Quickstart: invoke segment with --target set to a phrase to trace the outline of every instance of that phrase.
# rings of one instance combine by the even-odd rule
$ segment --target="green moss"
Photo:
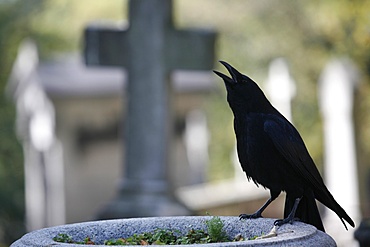
[[[148,232],[139,234],[134,234],[126,238],[122,238],[106,240],[104,241],[104,245],[171,245],[175,244],[179,245],[194,244],[201,244],[222,242],[241,241],[246,240],[240,233],[233,239],[229,239],[224,228],[224,224],[220,217],[215,216],[205,222],[206,226],[206,230],[192,228],[183,236],[181,236],[181,232],[177,230],[163,229],[157,229],[152,232]],[[67,234],[60,233],[52,239],[57,242],[96,245],[88,236],[84,241],[75,241]]]

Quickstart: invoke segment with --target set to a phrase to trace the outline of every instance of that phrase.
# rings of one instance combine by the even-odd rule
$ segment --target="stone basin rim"
[[[66,233],[73,237],[73,239],[80,241],[86,237],[90,237],[98,243],[103,243],[103,241],[108,239],[131,236],[134,233],[150,232],[158,228],[169,229],[177,229],[184,233],[192,228],[197,229],[206,229],[205,221],[211,219],[213,216],[177,216],[175,217],[157,217],[133,218],[82,222],[40,229],[26,234],[21,238],[12,244],[11,247],[36,246],[38,247],[47,246],[80,247],[89,245],[61,243],[56,242],[51,239],[59,233]],[[270,238],[237,242],[212,243],[203,245],[208,247],[235,246],[317,246],[318,242],[324,246],[336,246],[335,241],[328,235],[318,230],[313,226],[299,222],[295,222],[292,224],[287,224],[279,227],[277,236]],[[244,237],[259,236],[263,233],[266,234],[273,228],[273,223],[277,219],[263,218],[248,220],[239,220],[239,217],[231,216],[219,216],[224,223],[224,228],[231,239],[240,232]],[[183,246],[200,246],[192,244],[190,245],[180,245]],[[101,244],[93,246],[106,246]]]

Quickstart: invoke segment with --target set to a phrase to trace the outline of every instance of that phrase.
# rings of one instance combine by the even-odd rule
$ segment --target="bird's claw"
[[[288,216],[288,218],[276,220],[274,223],[275,226],[281,226],[288,223],[291,224],[296,221],[299,221],[299,218],[289,218]]]
[[[257,213],[253,213],[255,214],[249,214],[251,215],[245,214],[240,214],[239,217],[240,221],[242,219],[250,219],[263,218],[261,214]]]

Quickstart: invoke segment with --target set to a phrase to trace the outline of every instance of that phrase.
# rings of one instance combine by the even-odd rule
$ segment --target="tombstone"
[[[170,72],[176,69],[195,70],[209,70],[213,68],[215,33],[208,31],[201,31],[175,30],[172,21],[172,1],[168,0],[137,0],[129,2],[129,28],[126,30],[118,28],[101,28],[94,26],[88,27],[85,31],[85,56],[87,65],[112,66],[119,66],[128,70],[128,82],[127,120],[125,124],[125,141],[126,145],[123,177],[119,189],[119,196],[113,201],[100,213],[99,218],[108,218],[167,215],[188,214],[187,210],[171,197],[166,174],[170,152],[171,132],[171,90],[169,80]]]
[[[120,178],[121,164],[124,157],[122,150],[123,144],[120,137],[122,123],[123,102],[127,96],[123,88],[127,88],[127,73],[119,68],[113,67],[86,67],[80,54],[58,54],[47,60],[41,61],[37,67],[38,94],[49,99],[56,116],[55,133],[63,148],[64,173],[58,173],[64,181],[64,193],[58,194],[65,198],[65,223],[70,223],[93,220],[96,216],[96,212],[115,196],[116,183]],[[171,190],[191,184],[193,175],[186,157],[186,148],[183,137],[186,116],[193,111],[201,108],[205,99],[204,96],[215,90],[216,86],[214,75],[211,71],[177,71],[171,74],[171,82],[175,96],[173,100],[174,109],[175,127],[174,139],[171,145],[173,150],[172,157],[177,162],[169,167],[169,174]],[[23,85],[33,85],[34,78],[30,77],[24,79]],[[31,92],[31,98],[37,96]],[[56,213],[58,217],[64,213]],[[26,116],[24,113],[18,116]],[[37,180],[36,176],[30,176]]]
[[[205,182],[206,172],[207,171],[206,166],[208,163],[208,146],[209,136],[206,117],[204,112],[198,109],[192,111],[186,116],[184,138],[187,154],[187,159],[189,163],[190,170],[192,175],[190,179],[189,184],[199,184]]]
[[[322,74],[319,83],[319,92],[320,106],[323,118],[324,130],[324,145],[325,149],[324,158],[324,167],[325,181],[327,186],[337,201],[346,211],[357,225],[360,219],[358,182],[353,117],[352,113],[354,92],[358,78],[358,74],[350,60],[338,59],[332,61],[327,65]],[[333,236],[337,241],[338,245],[347,246],[354,245],[353,234],[354,229],[350,228],[348,232],[344,230],[342,225],[335,214],[328,210],[324,219],[324,224],[329,235]]]
[[[266,91],[273,106],[279,110],[289,121],[292,121],[291,105],[291,101],[296,94],[295,81],[291,78],[286,60],[283,58],[277,58],[270,62],[268,79],[266,83]]]
[[[29,40],[25,40],[20,46],[17,58],[13,66],[7,89],[16,103],[17,113],[17,134],[22,143],[24,151],[25,173],[25,186],[26,220],[27,230],[31,231],[45,227],[59,225],[65,223],[65,210],[64,191],[63,170],[62,149],[60,144],[54,133],[55,115],[53,106],[43,90],[39,80],[37,72],[38,62],[38,56],[35,44]]]

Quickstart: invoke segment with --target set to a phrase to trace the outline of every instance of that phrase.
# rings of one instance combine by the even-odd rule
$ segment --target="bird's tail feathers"
[[[299,203],[298,207],[296,211],[295,216],[297,218],[301,221],[305,223],[310,224],[314,226],[319,230],[325,232],[325,231],[319,212],[316,202],[312,192],[312,194],[303,196]],[[297,198],[289,195],[288,193],[286,196],[284,214],[284,218],[286,218],[289,214],[290,213]]]
[[[337,214],[340,219],[347,230],[349,230],[348,229],[344,221],[344,220],[348,222],[352,227],[355,227],[355,225],[353,221],[345,211],[336,201],[330,192],[325,188],[325,191],[321,193],[316,193],[315,191],[315,195],[318,201],[319,201],[325,205],[327,207]]]

